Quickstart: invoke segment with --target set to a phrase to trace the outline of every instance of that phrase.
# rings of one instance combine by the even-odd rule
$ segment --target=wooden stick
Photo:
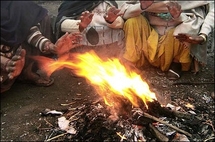
[[[153,116],[147,113],[143,113],[144,117],[151,119],[166,125],[171,128],[176,130],[177,131],[182,133],[190,137],[191,137],[193,136],[189,133],[183,130],[178,128],[179,127],[173,126],[173,125],[168,123],[164,121],[159,119],[159,118]]]
[[[55,139],[65,135],[66,134],[68,133],[63,133],[59,135],[58,135],[47,140],[46,139],[47,142]]]
[[[159,131],[151,124],[149,124],[149,128],[153,131],[154,135],[158,138],[156,139],[159,139],[159,141],[168,142],[169,140],[169,138],[167,137]]]
[[[194,116],[191,114],[182,112],[174,110],[169,110],[172,111],[172,112],[176,117],[183,118],[190,119]]]

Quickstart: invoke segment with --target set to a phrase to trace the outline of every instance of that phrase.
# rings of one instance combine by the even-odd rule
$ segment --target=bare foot
[[[3,59],[2,62],[4,63],[5,69],[8,73],[8,75],[9,79],[13,79],[13,78],[18,76],[21,73],[25,63],[25,59],[26,51],[24,49],[20,48],[18,48],[15,54],[11,59],[7,59],[6,57],[1,56],[1,59]]]

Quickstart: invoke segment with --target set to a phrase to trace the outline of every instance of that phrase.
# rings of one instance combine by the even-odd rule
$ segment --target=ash
[[[112,108],[108,106],[101,100],[96,102],[90,103],[83,103],[77,107],[73,107],[70,104],[67,111],[62,115],[56,115],[54,118],[57,118],[58,121],[55,120],[55,124],[45,132],[46,136],[45,141],[49,141],[53,140],[60,141],[93,141],[91,142],[100,141],[115,141],[119,142],[154,141],[162,141],[161,137],[162,138],[168,141],[204,141],[202,140],[212,141],[214,137],[214,132],[212,125],[207,121],[203,123],[204,120],[196,116],[192,115],[191,119],[186,119],[182,117],[174,117],[159,116],[159,119],[175,126],[186,131],[187,132],[192,134],[192,137],[189,137],[184,134],[180,133],[173,129],[161,123],[148,118],[144,118],[143,114],[143,110],[139,108],[131,108],[131,113],[121,113],[121,115]],[[58,120],[64,118],[65,122],[69,122],[62,125]],[[47,118],[51,116],[49,115],[44,117]]]

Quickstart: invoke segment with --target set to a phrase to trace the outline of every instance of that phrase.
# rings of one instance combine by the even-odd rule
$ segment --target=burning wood
[[[182,129],[171,124],[167,121],[162,120],[161,114],[159,110],[168,108],[162,107],[158,108],[157,113],[156,111],[150,112],[148,111],[144,113],[142,109],[134,107],[131,108],[131,113],[126,113],[116,114],[118,118],[113,120],[111,116],[114,115],[110,112],[111,106],[106,105],[104,101],[100,101],[95,103],[86,103],[74,108],[70,105],[69,111],[65,112],[63,115],[58,118],[58,126],[54,129],[59,128],[57,134],[45,140],[55,140],[52,138],[59,139],[75,141],[117,141],[128,142],[157,140],[164,141],[170,141],[177,137],[177,138],[182,137],[183,139],[192,140],[192,134]],[[181,119],[176,116],[168,119]],[[160,117],[150,115],[149,112],[156,115]],[[161,126],[167,126],[166,128],[161,129]],[[158,103],[155,101],[156,105]],[[148,105],[149,107],[152,105]],[[125,116],[121,115],[127,115]],[[172,121],[177,124],[177,123]]]

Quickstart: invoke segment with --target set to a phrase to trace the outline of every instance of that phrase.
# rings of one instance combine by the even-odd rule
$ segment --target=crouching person
[[[131,4],[127,9],[123,16],[124,19],[127,19],[124,26],[126,43],[125,47],[125,51],[123,55],[124,62],[128,62],[128,64],[137,68],[145,67],[143,66],[148,62],[152,65],[160,69],[162,72],[159,71],[160,75],[166,73],[167,77],[172,80],[176,80],[180,78],[182,74],[182,71],[189,71],[191,66],[192,61],[190,48],[192,48],[190,43],[187,40],[177,37],[178,34],[183,33],[189,33],[193,32],[197,34],[200,28],[204,21],[205,14],[204,7],[209,3],[206,1],[197,1],[199,2],[192,1],[186,2],[188,1],[153,1],[141,0],[135,4]]]
[[[27,83],[32,83],[38,86],[49,86],[53,84],[54,80],[48,76],[39,67],[36,61],[30,57],[37,55],[41,56],[45,56],[49,58],[56,54],[62,54],[66,50],[61,50],[59,46],[65,47],[66,46],[73,46],[67,42],[72,42],[74,37],[67,34],[62,37],[64,39],[60,39],[55,46],[55,37],[52,28],[50,19],[47,10],[33,2],[9,1],[1,1],[1,46],[0,50],[1,62],[1,72],[0,76],[1,88],[1,93],[6,91],[10,89],[13,84],[17,80]]]

